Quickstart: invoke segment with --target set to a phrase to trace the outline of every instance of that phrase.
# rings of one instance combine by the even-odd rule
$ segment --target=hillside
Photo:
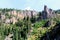
[[[60,12],[58,12],[58,10],[55,11],[49,8],[46,5],[44,6],[44,10],[42,12],[38,12],[34,10],[17,10],[17,9],[7,9],[7,8],[6,9],[0,9],[0,40],[43,40],[44,39],[45,40],[46,39],[47,40],[53,39],[54,40],[54,39],[58,39],[60,36],[57,36],[60,35],[60,34],[56,33],[60,31],[59,29],[60,29],[60,14],[59,14]],[[55,37],[55,34],[56,34],[56,37]],[[52,37],[54,37],[52,38]],[[53,39],[53,38],[55,38]],[[56,12],[57,11],[57,12]]]

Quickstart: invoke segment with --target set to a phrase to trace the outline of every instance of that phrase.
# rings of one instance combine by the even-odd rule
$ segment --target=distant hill
[[[60,8],[59,10],[55,10],[55,14],[56,13],[60,14]]]

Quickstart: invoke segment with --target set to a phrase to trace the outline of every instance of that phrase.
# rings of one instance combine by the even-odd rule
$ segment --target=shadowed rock
[[[43,37],[42,36],[40,40],[60,40],[60,23],[59,23],[55,25],[54,29],[53,29],[49,32],[47,32]]]

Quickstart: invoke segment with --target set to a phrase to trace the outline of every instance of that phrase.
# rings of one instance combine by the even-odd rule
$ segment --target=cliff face
[[[33,10],[34,11],[28,10],[24,10],[18,11],[15,10],[7,12],[11,15],[13,15],[21,18],[22,17],[23,18],[29,16],[30,18],[32,14],[33,16],[37,15],[38,12]]]
[[[1,11],[0,13],[1,15],[0,16],[1,20],[2,20],[6,21],[4,22],[8,24],[8,23],[12,23],[12,21],[14,25],[16,21],[17,22],[19,20],[24,19],[24,17],[27,17],[32,18],[30,17],[35,16],[39,13],[37,11],[33,10],[12,10],[6,11],[9,9],[5,10],[3,11],[5,12]]]
[[[46,18],[50,19],[48,18],[54,18],[55,16],[55,12],[51,9],[47,8],[46,4],[44,7],[44,10],[42,12],[42,18],[44,19],[48,19]]]

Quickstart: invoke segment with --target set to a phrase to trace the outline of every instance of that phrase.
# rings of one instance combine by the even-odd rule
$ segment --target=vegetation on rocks
[[[41,19],[40,17],[41,17],[41,14],[37,15],[38,17],[31,17],[33,18],[25,17],[25,18],[21,20],[17,19],[17,17],[16,16],[10,15],[8,13],[4,14],[2,14],[6,16],[7,17],[3,20],[2,21],[0,17],[0,40],[5,40],[6,36],[11,35],[9,34],[13,34],[13,36],[9,37],[13,39],[11,40],[40,40],[43,35],[44,37],[45,33],[50,32],[53,28],[54,30],[54,28],[57,23],[60,23],[60,19],[58,15],[57,17],[52,19],[54,22],[52,25],[54,25],[54,26],[44,27],[43,27],[46,23],[48,20],[46,19],[47,20],[42,20],[44,19],[38,21],[37,19],[40,18]],[[10,19],[12,17],[16,17],[16,19],[19,21],[15,23],[15,24],[2,22],[6,19]],[[0,9],[4,12],[7,12],[11,10],[14,10],[12,9],[2,9],[4,10]],[[1,18],[1,13],[0,16]],[[39,13],[40,13],[40,12],[39,11]]]

